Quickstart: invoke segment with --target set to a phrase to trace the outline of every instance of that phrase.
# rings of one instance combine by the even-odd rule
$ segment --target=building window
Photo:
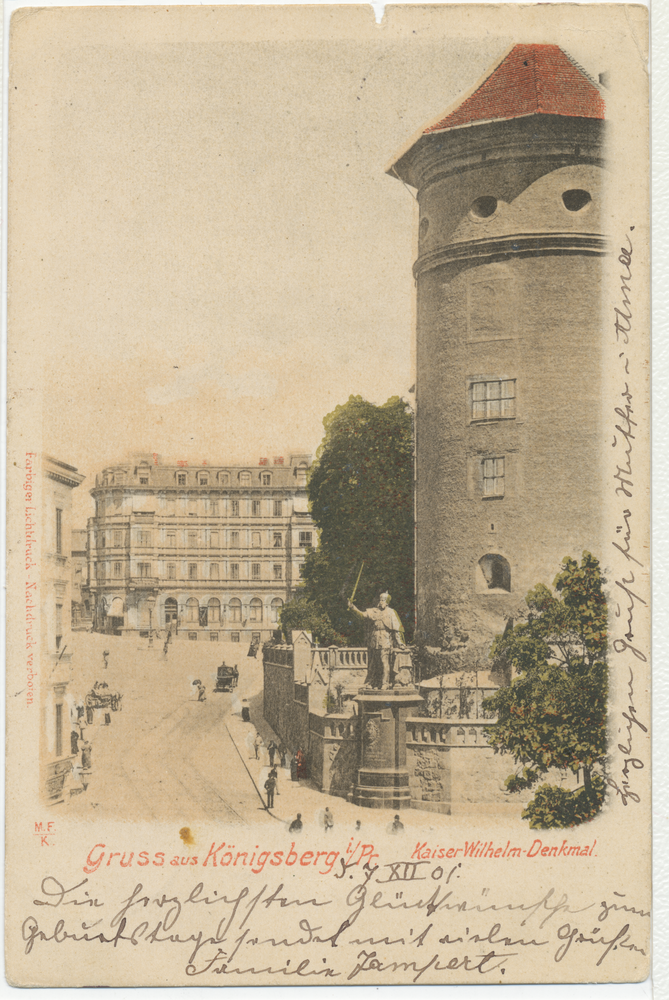
[[[225,472],[218,473],[218,478],[220,485],[225,486],[229,485],[229,473]]]
[[[173,498],[167,498],[167,516],[175,516],[176,512],[176,500]]]
[[[502,556],[498,554],[488,554],[479,559],[479,566],[481,570],[488,590],[502,590],[510,592],[511,588],[511,579],[510,566],[507,560]]]
[[[516,414],[515,401],[515,380],[496,380],[485,382],[473,382],[470,386],[470,416],[473,421],[482,420],[507,419],[514,418]]]
[[[55,753],[56,757],[62,756],[63,750],[63,704],[58,702],[55,706]]]
[[[197,516],[197,501],[194,499],[190,499],[188,502],[188,516]]]
[[[187,622],[199,624],[199,603],[196,597],[188,599],[186,607],[187,611]]]
[[[256,517],[261,515],[261,504],[260,500],[252,500],[252,516]]]
[[[257,548],[261,547],[261,532],[252,532],[252,547]]]
[[[215,598],[209,599],[208,612],[208,619],[210,624],[216,624],[220,623],[220,601]]]
[[[251,481],[251,474],[248,472],[240,472],[239,476],[239,480],[240,484],[245,485],[250,485]]]
[[[176,532],[167,532],[167,547],[176,547]]]
[[[56,648],[59,649],[62,638],[62,633],[63,629],[62,622],[62,614],[63,604],[56,604],[55,609],[55,614],[56,622],[55,620],[56,634],[55,638],[56,644]]]
[[[114,547],[121,547],[123,544],[123,535],[121,530],[114,530],[113,536],[114,540]]]
[[[210,566],[210,579],[215,580],[219,580],[220,576],[219,575],[219,563],[211,563]]]
[[[176,580],[176,564],[169,563],[171,564],[167,564],[167,578],[171,580]]]
[[[231,642],[239,643],[240,641],[240,633],[238,632],[232,632],[230,638]]]
[[[55,512],[56,552],[60,556],[62,553],[63,544],[62,533],[62,509],[56,508]]]
[[[230,578],[233,580],[239,580],[239,563],[231,563],[230,566]]]
[[[239,547],[239,531],[232,531],[230,537],[230,546],[237,548]]]
[[[283,601],[278,598],[274,598],[271,603],[271,620],[274,624],[279,622],[279,615],[280,611],[283,606]]]
[[[197,563],[188,563],[188,580],[197,580]]]
[[[303,563],[298,566],[298,570],[299,576],[300,578],[304,578],[304,570],[305,568]]]
[[[151,546],[151,532],[143,530],[140,530],[138,538],[138,544],[143,547],[147,547]]]
[[[239,517],[240,511],[239,504],[239,500],[231,500],[231,516],[235,517]]]
[[[138,562],[138,572],[140,578],[146,578],[150,577],[151,573],[151,564],[147,562]]]
[[[149,480],[148,476],[141,476],[140,475],[139,480],[140,485],[147,485],[149,484]]]
[[[219,633],[217,632],[210,632],[210,641],[218,641],[219,639]]]
[[[214,548],[219,548],[219,531],[212,531],[210,534],[210,546]]]
[[[219,516],[219,501],[211,501],[210,508],[210,512],[212,516]]]
[[[106,534],[104,531],[99,533],[99,539],[100,547],[105,547],[106,545]]]
[[[188,635],[188,639],[191,641],[197,641],[198,637],[197,632],[189,632]]]
[[[312,532],[300,531],[299,534],[299,543],[300,547],[312,547]]]
[[[275,517],[279,517],[283,516],[283,500],[273,500],[273,512]]]
[[[263,612],[262,601],[258,598],[253,598],[250,603],[250,612],[249,617],[251,622],[262,622],[263,618]]]
[[[258,563],[251,563],[251,580],[260,580],[261,576],[261,565]]]
[[[280,532],[275,532],[273,535],[273,548],[282,548],[282,536]]]
[[[273,576],[274,580],[282,580],[282,570],[283,568],[281,564],[273,564]]]
[[[113,577],[120,578],[122,574],[122,562],[113,562]]]
[[[505,478],[505,459],[502,457],[484,459],[482,463],[483,481],[483,497],[500,497],[504,496]]]
[[[197,547],[198,542],[198,538],[197,531],[188,531],[187,538],[188,536],[188,547],[193,548]]]
[[[208,473],[199,473],[198,478],[199,485],[204,486],[209,485],[209,477]]]
[[[230,600],[229,604],[230,620],[233,622],[241,622],[241,601],[237,598]],[[239,639],[235,640],[239,642]]]
[[[187,473],[177,473],[177,484],[180,486],[185,486],[187,482]]]
[[[271,486],[272,478],[271,473],[262,473],[261,477],[263,486]]]

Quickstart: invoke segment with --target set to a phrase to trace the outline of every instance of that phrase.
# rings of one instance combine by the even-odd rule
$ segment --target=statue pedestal
[[[400,688],[379,690],[370,688],[361,688],[357,697],[359,722],[358,733],[358,761],[357,780],[353,794],[353,800],[357,805],[374,808],[400,809],[410,807],[411,801],[408,771],[406,767],[406,718],[416,714],[423,700],[414,685]]]

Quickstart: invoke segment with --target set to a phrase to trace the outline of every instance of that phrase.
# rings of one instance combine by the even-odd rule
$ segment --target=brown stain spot
[[[179,830],[179,835],[184,844],[189,845],[193,845],[195,842],[193,835],[189,827],[184,827]]]

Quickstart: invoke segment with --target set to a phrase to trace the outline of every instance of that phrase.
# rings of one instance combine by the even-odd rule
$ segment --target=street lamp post
[[[149,648],[152,648],[153,643],[152,624],[152,616],[153,610],[155,606],[156,600],[155,596],[152,595],[147,598],[147,602],[149,611]]]

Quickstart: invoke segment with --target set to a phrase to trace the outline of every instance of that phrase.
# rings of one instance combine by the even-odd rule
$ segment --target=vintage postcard
[[[647,9],[636,5],[462,5],[388,6],[379,24],[370,6],[22,8],[12,15],[9,40],[7,865],[5,926],[8,981],[15,986],[368,985],[638,982],[649,974],[650,942],[649,270]]]

